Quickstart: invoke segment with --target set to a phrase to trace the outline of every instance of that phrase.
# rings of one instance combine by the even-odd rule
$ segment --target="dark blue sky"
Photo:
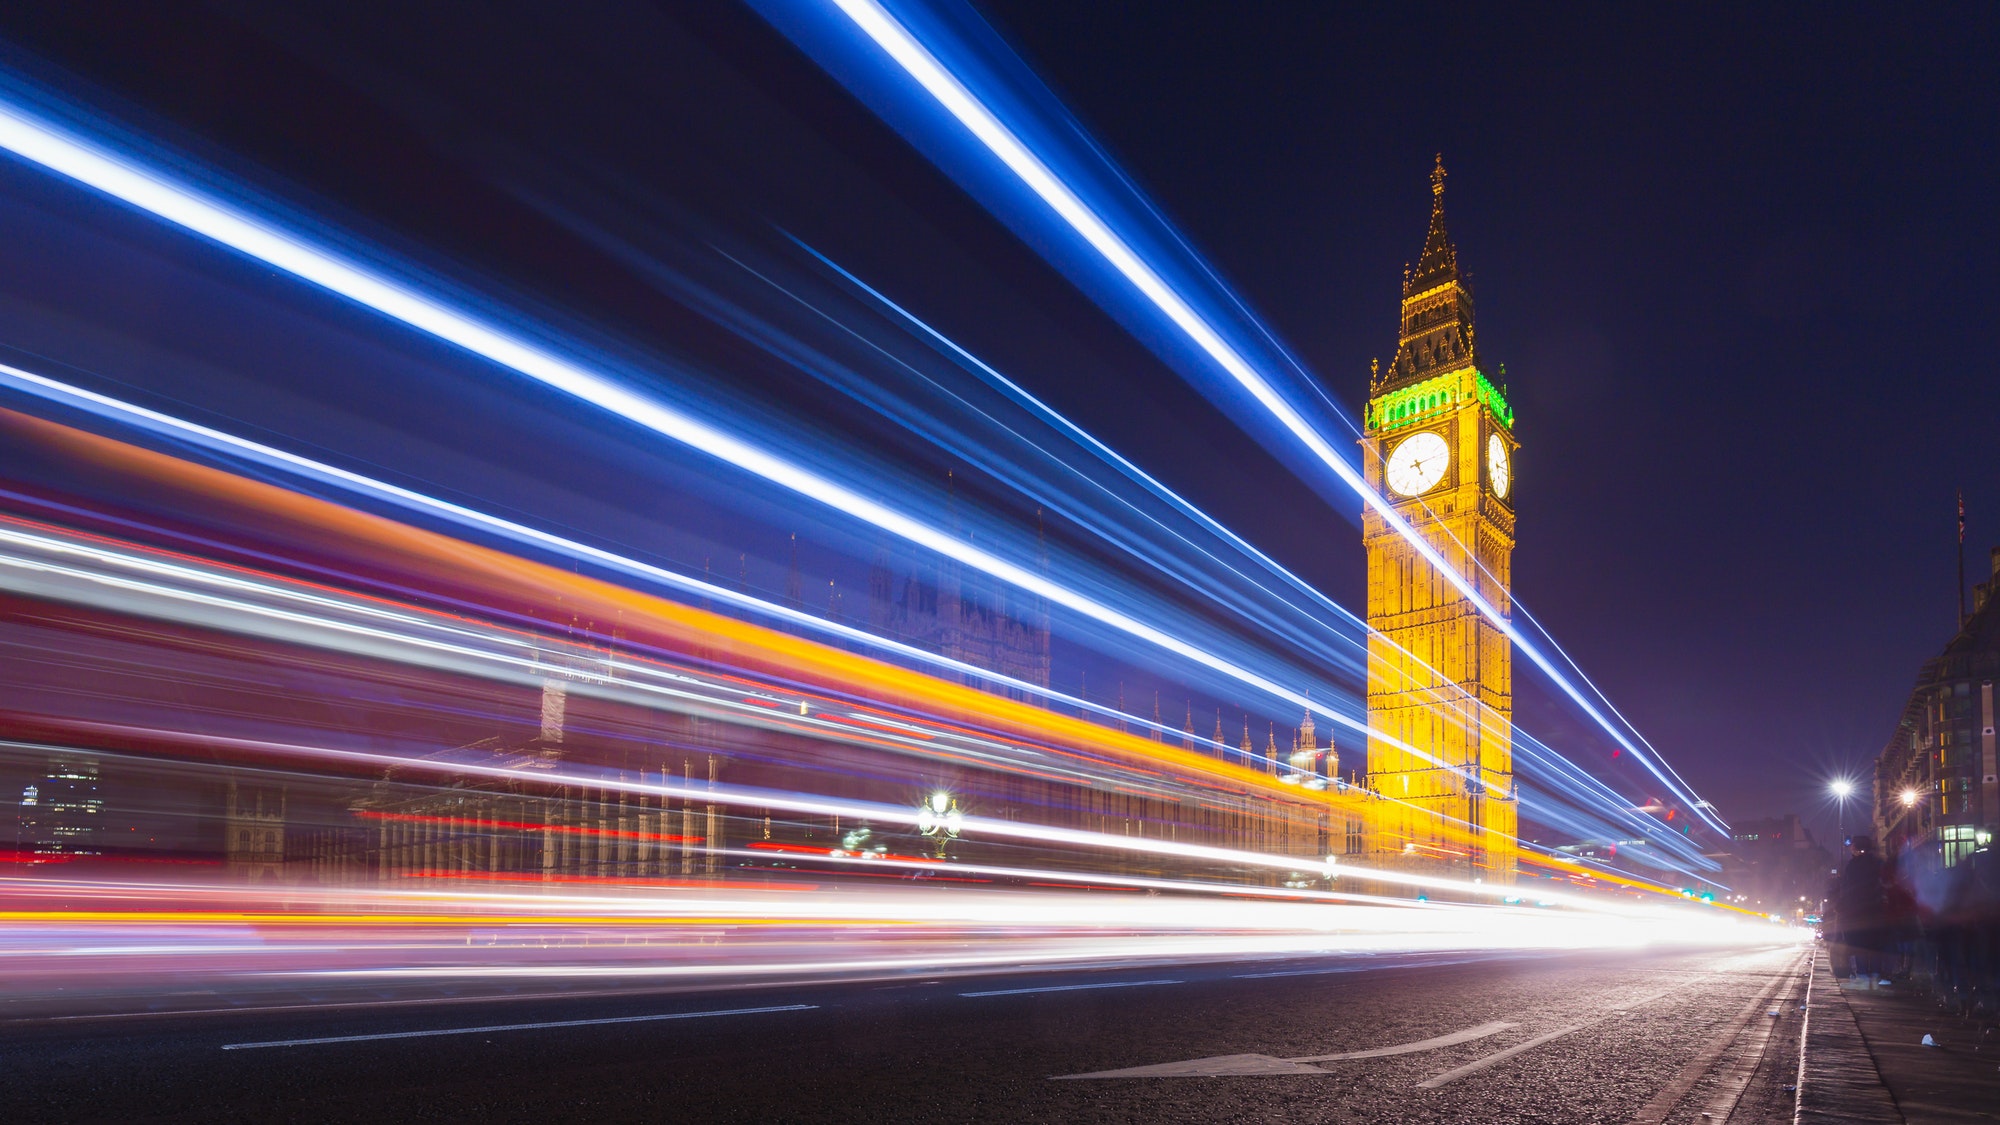
[[[1397,281],[1422,240],[1431,154],[1446,155],[1451,227],[1476,289],[1483,356],[1505,364],[1520,420],[1518,593],[1643,732],[1732,818],[1816,807],[1818,783],[1838,764],[1860,764],[1886,740],[1917,664],[1946,641],[1952,622],[1952,491],[1966,489],[1973,576],[2000,535],[1992,259],[2000,84],[1993,10],[1883,16],[1814,7],[1751,15],[1620,17],[1439,7],[1345,17],[1323,5],[1001,4],[983,8],[1082,120],[1344,402],[1359,404],[1369,357],[1394,351]],[[1359,604],[1361,555],[1355,522],[1294,482],[749,12],[716,7],[426,5],[421,13],[330,4],[196,6],[168,17],[140,4],[13,6],[0,20],[10,63],[374,237],[621,337],[693,351],[730,370],[732,349],[522,200],[581,182],[602,198],[630,190],[724,222],[778,222],[828,248],[1352,606]],[[341,405],[328,387],[270,389],[272,418]],[[404,424],[450,446],[449,419]]]

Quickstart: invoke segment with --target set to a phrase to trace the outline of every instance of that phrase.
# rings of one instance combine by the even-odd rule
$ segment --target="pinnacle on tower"
[[[1406,268],[1402,294],[1402,322],[1398,352],[1385,372],[1375,372],[1370,382],[1373,393],[1419,381],[1475,363],[1472,300],[1459,271],[1454,245],[1448,233],[1443,202],[1445,171],[1440,153],[1431,176],[1433,201],[1424,247],[1414,268]]]
[[[1431,177],[1433,192],[1433,205],[1425,243],[1410,281],[1406,285],[1406,298],[1413,290],[1427,290],[1445,282],[1458,280],[1455,249],[1447,232],[1443,202],[1445,171],[1440,153]]]

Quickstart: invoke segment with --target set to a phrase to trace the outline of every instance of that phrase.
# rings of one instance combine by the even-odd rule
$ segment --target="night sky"
[[[1516,593],[1640,729],[1731,819],[1819,808],[1825,778],[1861,767],[1887,739],[1918,664],[1948,640],[1954,616],[1954,488],[1966,492],[1968,577],[1979,580],[2000,530],[1993,322],[2000,16],[1810,8],[1752,16],[1543,14],[1430,6],[1342,18],[1323,5],[1009,3],[981,10],[1341,402],[1359,406],[1370,357],[1394,353],[1399,273],[1422,245],[1433,153],[1445,155],[1451,229],[1476,292],[1484,363],[1506,365],[1520,440]],[[620,338],[682,349],[731,369],[731,349],[528,201],[644,194],[724,225],[778,224],[828,248],[1352,607],[1361,604],[1358,522],[1297,483],[746,8],[615,4],[360,6],[206,5],[167,15],[145,5],[12,5],[0,19],[5,64],[363,234]],[[326,383],[327,354],[262,365],[262,384],[219,372],[282,347],[239,325],[206,342],[158,296],[159,272],[190,271],[226,286],[228,266],[194,263],[10,168],[0,171],[1,328],[9,346],[86,367],[173,350],[207,360],[157,366],[157,394],[232,407],[222,418],[387,456],[421,432],[423,471],[448,484],[494,435],[592,424],[539,419],[532,404],[491,404],[478,423],[400,389],[392,358],[345,355],[363,385]],[[621,471],[608,437],[590,466],[520,453],[493,484],[530,511]],[[84,307],[125,324],[128,340],[106,344]]]

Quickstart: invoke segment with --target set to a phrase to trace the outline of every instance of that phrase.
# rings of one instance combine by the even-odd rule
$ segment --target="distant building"
[[[29,863],[54,863],[101,855],[100,837],[104,804],[99,791],[99,763],[91,757],[66,756],[51,759],[44,778],[24,789],[17,815],[16,844]]]
[[[1973,610],[1940,655],[1924,663],[1892,737],[1877,759],[1874,783],[1874,823],[1883,845],[1918,866],[1950,867],[1987,842],[2000,827],[2000,762],[1996,762],[1994,681],[2000,677],[2000,572],[2000,547],[1992,552],[1992,578],[1974,587]]]
[[[1796,813],[1779,817],[1739,822],[1734,827],[1731,849],[1722,858],[1722,881],[1730,898],[1746,908],[1791,916],[1820,902],[1834,861],[1826,849],[1817,842]]]

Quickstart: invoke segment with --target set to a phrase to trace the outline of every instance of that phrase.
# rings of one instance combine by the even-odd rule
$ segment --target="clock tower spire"
[[[1369,850],[1377,863],[1449,868],[1493,882],[1512,881],[1516,864],[1518,826],[1511,749],[1511,646],[1507,638],[1373,509],[1364,512],[1364,545],[1367,553],[1369,648],[1367,760],[1371,787],[1388,800],[1372,827]],[[1431,175],[1432,209],[1423,252],[1404,276],[1398,349],[1387,367],[1372,370],[1364,418],[1363,461],[1368,481],[1402,517],[1496,608],[1509,613],[1514,526],[1513,415],[1503,391],[1481,371],[1473,326],[1473,303],[1447,230],[1444,209],[1445,169],[1440,155]]]
[[[1472,297],[1461,276],[1455,247],[1448,234],[1444,206],[1445,170],[1440,153],[1431,176],[1433,200],[1426,240],[1414,270],[1406,269],[1403,282],[1403,315],[1398,349],[1386,372],[1377,372],[1371,381],[1371,395],[1425,380],[1453,368],[1477,364]]]

